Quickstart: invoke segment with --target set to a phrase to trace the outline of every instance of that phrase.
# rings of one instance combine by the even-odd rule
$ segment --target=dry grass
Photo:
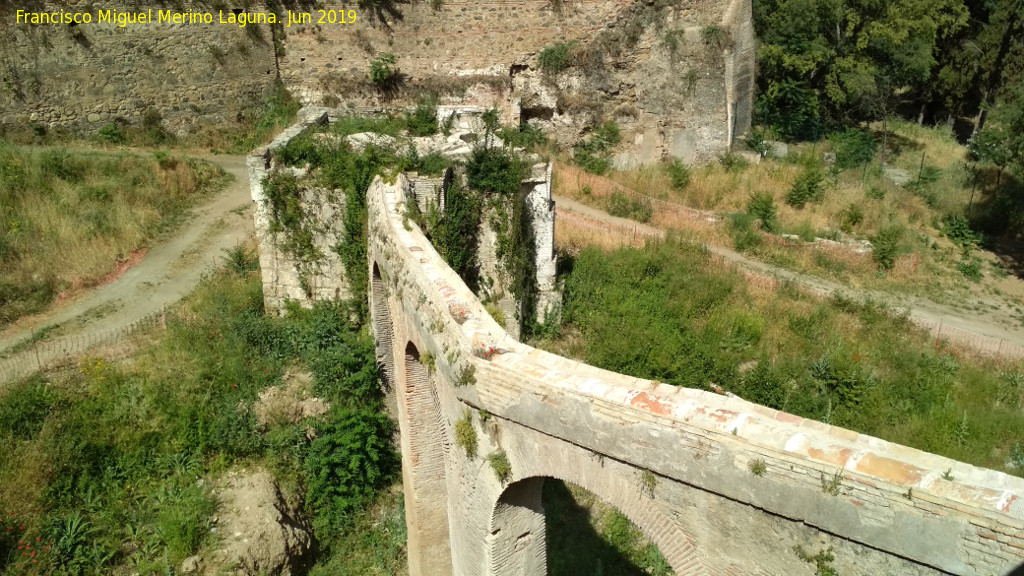
[[[830,143],[791,145],[788,159],[769,159],[757,164],[729,168],[717,162],[692,169],[689,184],[681,190],[673,190],[668,173],[660,166],[647,166],[625,171],[613,171],[605,177],[591,175],[564,163],[556,163],[554,193],[607,211],[612,193],[649,198],[654,211],[649,224],[659,228],[684,231],[691,240],[732,249],[735,244],[725,215],[745,211],[753,193],[768,193],[776,200],[779,232],[809,238],[833,235],[845,225],[851,237],[862,240],[871,239],[882,227],[894,224],[905,228],[896,269],[880,277],[870,254],[842,247],[787,241],[764,234],[759,245],[747,249],[749,255],[766,262],[859,287],[920,294],[941,300],[956,301],[972,289],[957,268],[961,252],[934,227],[945,214],[963,213],[970,198],[970,188],[965,186],[965,151],[945,129],[936,129],[905,122],[890,122],[889,165],[903,169],[916,178],[924,152],[926,165],[943,170],[924,196],[890,182],[876,165],[863,169],[851,169],[826,179],[823,200],[800,209],[785,204],[785,196],[812,150],[817,157],[830,149]],[[861,222],[850,225],[844,216],[853,206],[861,212]],[[1003,293],[1017,293],[1002,280],[992,279]],[[983,260],[994,261],[991,255],[981,252]],[[610,240],[597,238],[597,243],[607,244]]]
[[[0,144],[0,163],[4,168],[0,181],[0,312],[0,327],[20,316],[42,310],[62,290],[92,286],[155,237],[179,223],[194,200],[223,183],[224,173],[220,169],[197,161],[154,156],[146,157],[122,153],[74,152],[49,148],[21,148]]]

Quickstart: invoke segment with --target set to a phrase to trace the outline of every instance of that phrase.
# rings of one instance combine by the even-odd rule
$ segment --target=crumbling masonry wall
[[[343,264],[335,248],[345,237],[344,223],[345,199],[343,191],[311,187],[301,180],[301,209],[304,215],[303,227],[311,231],[318,258],[311,260],[287,251],[287,231],[274,231],[272,211],[264,189],[264,179],[278,169],[288,170],[300,177],[306,175],[303,170],[275,166],[274,153],[307,128],[332,121],[334,111],[317,107],[307,107],[300,110],[298,122],[283,132],[267,146],[254,151],[247,159],[251,192],[255,207],[255,226],[262,270],[265,305],[268,310],[281,311],[289,299],[307,307],[319,300],[347,299],[351,293]],[[554,249],[554,204],[551,198],[551,162],[534,164],[522,185],[527,216],[536,237],[534,257],[538,284],[538,320],[543,321],[546,311],[557,312],[561,301],[555,284],[556,260]],[[484,213],[480,225],[479,255],[481,264],[481,276],[491,281],[490,291],[501,296],[498,303],[508,319],[509,328],[518,336],[512,325],[518,308],[508,288],[509,279],[501,273],[497,255],[497,238],[488,213]],[[449,169],[438,177],[407,173],[399,175],[403,205],[413,203],[425,214],[432,204],[443,213],[445,193],[455,177],[453,170]],[[457,125],[460,130],[483,129],[479,119],[480,109],[461,109]],[[436,142],[426,142],[422,139],[414,139],[425,148],[446,151]],[[450,139],[460,142],[457,131]],[[456,158],[463,159],[464,154],[455,153]],[[468,146],[456,151],[469,151]]]
[[[39,3],[45,11],[85,11],[93,14],[93,23],[73,26],[15,24],[14,8],[32,9],[29,4],[13,2],[10,9],[0,11],[0,127],[34,124],[48,128],[62,127],[95,130],[120,117],[138,124],[149,107],[161,114],[168,128],[181,134],[211,125],[235,124],[238,113],[261,106],[270,81],[276,74],[268,27],[244,29],[229,25],[192,25],[132,24],[122,28],[114,24],[98,24],[97,9],[137,12],[151,7],[132,2],[105,0],[94,5],[70,0]],[[208,2],[182,1],[181,10],[210,10]]]
[[[278,69],[286,86],[306,105],[348,108],[410,106],[422,91],[438,93],[446,105],[500,107],[503,123],[531,122],[546,129],[562,145],[572,145],[601,119],[614,119],[622,126],[623,140],[616,164],[625,167],[673,156],[699,162],[721,154],[748,126],[753,97],[754,45],[750,0],[576,0],[571,2],[483,0],[445,0],[436,11],[428,1],[397,4],[402,18],[376,18],[371,10],[347,5],[359,13],[356,24],[320,24],[314,10],[313,23],[288,26],[279,37],[285,50],[276,64],[270,26],[132,24],[123,28],[107,24],[36,26],[0,22],[0,126],[68,127],[94,131],[120,117],[139,124],[148,108],[160,113],[166,126],[180,135],[209,128],[237,126],[240,117],[257,112]],[[600,67],[581,63],[553,77],[537,69],[537,54],[550,44],[574,40],[582,47],[605,41],[596,51],[609,54]],[[380,91],[369,81],[369,62],[384,51],[397,55],[403,83],[396,90]],[[45,0],[44,9],[136,11],[139,5],[121,0],[85,4],[74,0]],[[210,1],[182,0],[180,10],[212,11]],[[254,2],[252,11],[266,11],[265,2]]]
[[[344,225],[345,197],[343,191],[303,186],[300,205],[305,218],[303,225],[312,231],[313,244],[320,258],[310,261],[284,249],[287,231],[274,232],[272,212],[263,187],[263,180],[276,169],[272,153],[310,126],[328,122],[329,117],[326,108],[303,108],[298,122],[283,132],[267,146],[256,150],[247,157],[251,195],[254,203],[255,225],[262,275],[265,306],[268,311],[281,312],[286,301],[291,300],[308,307],[318,300],[340,300],[351,296],[343,264],[334,247],[344,239]],[[290,169],[299,176],[303,171]]]

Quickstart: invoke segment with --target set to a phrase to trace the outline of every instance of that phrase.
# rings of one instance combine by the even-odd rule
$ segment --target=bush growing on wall
[[[392,87],[400,76],[396,65],[397,59],[393,53],[384,53],[379,55],[371,61],[370,68],[370,78],[372,83],[379,89],[386,89]]]
[[[567,68],[572,64],[573,52],[577,44],[576,40],[575,41],[559,42],[545,47],[538,55],[538,66],[544,72],[550,74],[556,74]]]
[[[442,257],[463,279],[471,289],[476,290],[478,283],[479,265],[477,257],[477,249],[482,207],[480,200],[455,182],[448,190],[446,196],[445,211],[438,224],[430,233],[430,239]]]
[[[406,124],[410,135],[418,137],[429,136],[437,133],[439,129],[437,114],[437,102],[436,97],[430,96],[420,98],[415,109],[406,115]]]
[[[470,188],[486,193],[508,195],[518,193],[521,188],[521,183],[527,174],[527,168],[524,162],[518,158],[511,152],[501,148],[478,146],[472,152],[466,165],[467,179]]]

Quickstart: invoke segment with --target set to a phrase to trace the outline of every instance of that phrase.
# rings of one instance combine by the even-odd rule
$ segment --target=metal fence
[[[38,371],[79,365],[83,357],[100,357],[108,359],[117,359],[127,357],[141,348],[154,342],[157,336],[166,329],[169,317],[177,315],[168,312],[164,309],[117,329],[106,331],[48,339],[31,339],[24,344],[18,346],[18,351],[6,358],[0,359],[0,383],[22,378]]]

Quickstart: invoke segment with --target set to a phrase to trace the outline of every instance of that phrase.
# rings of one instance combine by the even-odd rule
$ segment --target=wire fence
[[[685,205],[656,198],[620,184],[606,177],[588,173],[575,166],[567,164],[558,164],[559,177],[564,181],[575,182],[577,189],[587,191],[585,196],[596,199],[607,200],[616,193],[649,203],[654,211],[652,223],[661,228],[698,228],[716,225],[724,220],[722,215],[712,211],[696,209]],[[853,244],[821,238],[811,241],[761,232],[762,240],[771,245],[806,248],[825,253],[832,257],[841,259],[855,265],[874,266],[871,246],[865,243]],[[916,271],[920,254],[914,253],[900,256],[896,264],[899,270],[905,272]]]
[[[937,321],[911,316],[910,320],[928,332],[934,340],[933,345],[959,358],[970,356],[979,356],[1002,361],[1016,361],[1024,358],[1024,347],[1006,340],[949,325],[943,320]],[[645,227],[615,223],[595,219],[564,209],[558,209],[556,204],[556,235],[590,243],[606,247],[626,245],[641,246],[650,238],[661,238],[662,234]],[[764,290],[772,291],[780,289],[785,282],[774,276],[757,272],[728,261],[721,255],[714,254],[711,260],[718,266],[731,268],[744,277],[748,284]],[[830,292],[807,288],[811,294],[818,297],[830,297]],[[903,266],[916,266],[916,259],[911,259],[914,255],[909,255]]]
[[[182,313],[162,309],[127,325],[113,330],[76,335],[51,339],[32,339],[18,346],[19,350],[9,357],[0,359],[0,383],[26,377],[38,371],[78,366],[84,357],[99,357],[111,360],[124,358],[153,343],[167,327],[169,321],[179,317]]]

